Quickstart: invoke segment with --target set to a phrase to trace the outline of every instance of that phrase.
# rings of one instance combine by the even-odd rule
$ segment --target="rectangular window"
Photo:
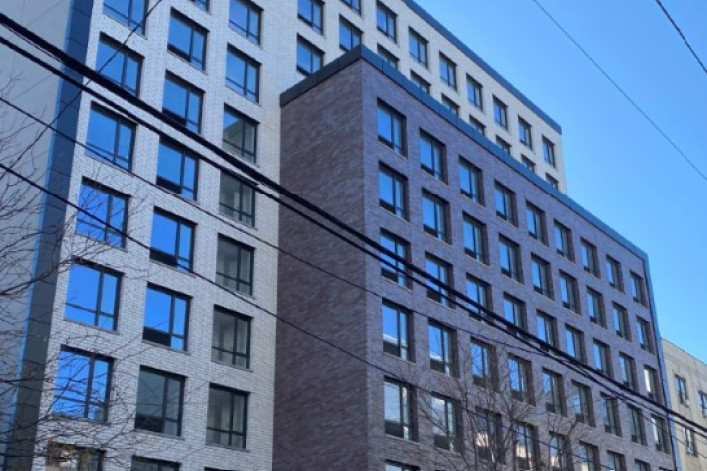
[[[167,346],[177,350],[186,350],[190,302],[189,298],[180,294],[161,288],[152,285],[148,285],[146,294],[143,339],[152,342]]]
[[[241,113],[229,107],[224,107],[222,148],[228,152],[232,153],[251,163],[256,163],[257,133],[258,123]]]
[[[188,129],[197,133],[201,131],[201,112],[203,97],[203,91],[167,72],[164,85],[163,102],[162,110],[167,116]]]
[[[450,236],[448,229],[449,219],[449,206],[446,201],[433,194],[423,191],[422,201],[423,217],[423,226],[425,232],[442,241],[449,242]]]
[[[150,250],[150,259],[175,267],[182,271],[192,271],[193,248],[194,224],[179,217],[163,211],[156,208],[154,212]]]
[[[79,263],[74,263],[71,267],[65,309],[65,317],[74,320],[87,324],[110,330],[115,330],[119,303],[120,284],[122,275],[115,272],[99,266]]]
[[[433,395],[431,399],[432,405],[433,434],[435,447],[446,450],[453,451],[457,451],[459,447],[457,432],[457,424],[456,407],[451,399],[437,395]]]
[[[622,455],[608,450],[607,454],[609,459],[609,467],[614,471],[626,471],[625,457]]]
[[[602,419],[605,432],[610,433],[617,436],[621,436],[621,433],[619,417],[618,403],[616,398],[607,396],[603,394],[601,395],[602,407]]]
[[[678,396],[680,404],[685,405],[689,405],[689,398],[687,390],[686,379],[678,375],[675,375],[675,386]]]
[[[649,366],[644,366],[644,379],[647,396],[651,399],[662,403],[662,396],[658,381],[657,371]]]
[[[168,50],[178,56],[185,60],[200,70],[205,70],[206,41],[207,30],[176,11],[172,10],[170,21],[168,40]]]
[[[466,254],[478,261],[482,263],[487,263],[488,259],[487,254],[486,227],[484,224],[468,215],[464,213],[463,216],[463,225],[464,247]]]
[[[601,373],[609,378],[613,377],[611,363],[611,359],[609,345],[594,339],[593,346],[594,368]]]
[[[543,144],[543,155],[544,161],[553,167],[556,167],[555,148],[553,143],[544,136],[542,140]]]
[[[623,292],[623,280],[621,270],[621,266],[619,262],[611,257],[607,256],[606,261],[607,276],[610,286],[622,292]]]
[[[419,471],[418,467],[406,465],[398,463],[390,462],[386,462],[385,469],[385,471]]]
[[[635,443],[637,443],[645,446],[647,442],[646,443],[646,438],[643,415],[642,410],[634,406],[629,405],[628,408],[629,409],[631,432],[631,440]]]
[[[412,354],[412,316],[407,310],[395,304],[385,301],[382,304],[383,345],[383,350],[387,353],[409,361],[413,361]]]
[[[219,204],[219,214],[229,217],[249,226],[254,226],[255,222],[255,188],[243,180],[223,172],[221,172],[220,177]]]
[[[312,28],[316,32],[322,33],[323,29],[322,22],[323,24],[323,3],[319,0],[298,0],[298,18],[300,19]]]
[[[229,23],[230,27],[252,42],[258,44],[260,43],[260,29],[262,9],[253,3],[247,0],[230,0]]]
[[[386,434],[410,440],[414,438],[413,422],[412,415],[412,391],[408,386],[394,380],[386,379],[384,383],[384,410],[385,432]]]
[[[553,347],[558,347],[558,342],[557,323],[556,319],[551,316],[540,311],[537,311],[537,337]]]
[[[580,313],[580,308],[578,296],[578,291],[577,280],[564,272],[560,270],[559,277],[559,281],[562,306],[578,314]]]
[[[361,14],[361,4],[360,0],[343,0],[341,1],[354,11],[360,14]]]
[[[522,144],[531,149],[532,149],[533,145],[532,140],[532,127],[528,122],[523,119],[519,117],[518,120],[518,125],[519,139]]]
[[[605,328],[606,326],[606,322],[605,318],[603,297],[600,293],[590,288],[587,288],[587,293],[586,297],[589,317],[590,321]]]
[[[547,370],[543,370],[543,392],[547,411],[566,416],[564,392],[564,387],[562,377],[557,373]]]
[[[588,386],[572,381],[573,389],[573,393],[571,401],[575,415],[575,419],[579,422],[592,426],[594,426],[594,417],[592,396],[590,388]]]
[[[472,127],[473,128],[480,134],[483,136],[487,135],[486,134],[486,127],[482,122],[470,115],[469,118],[469,122]]]
[[[143,58],[139,55],[108,36],[101,35],[97,53],[96,66],[96,70],[109,79],[130,93],[136,96],[139,94],[139,88],[142,62]]]
[[[668,429],[666,423],[665,419],[656,415],[651,415],[651,422],[653,434],[656,450],[666,453],[670,453],[670,449]]]
[[[217,263],[216,276],[216,283],[232,290],[249,295],[253,295],[253,278],[254,256],[254,249],[239,242],[230,239],[220,235],[218,241]]]
[[[136,128],[134,124],[113,113],[93,105],[90,112],[87,138],[86,153],[90,156],[105,160],[124,169],[130,170]]]
[[[247,427],[247,415],[248,393],[211,384],[209,388],[209,399],[208,406],[206,440],[207,444],[215,444],[233,448],[246,449]]]
[[[476,304],[469,304],[468,307],[471,312],[477,314],[482,318],[488,318],[488,313],[487,311],[491,309],[491,292],[489,284],[481,280],[470,275],[467,275],[466,281],[467,295],[468,298]]]
[[[209,11],[209,0],[190,0],[194,5],[201,9],[205,11]]]
[[[684,427],[684,436],[685,440],[684,440],[686,452],[689,455],[694,456],[698,456],[694,430],[688,427]]]
[[[499,240],[499,251],[501,272],[506,276],[520,283],[523,282],[520,259],[520,249],[519,245],[500,235]]]
[[[174,143],[162,140],[159,145],[156,183],[160,186],[192,200],[196,199],[198,174],[198,159],[189,151]]]
[[[524,303],[518,299],[506,294],[504,297],[504,316],[506,320],[518,328],[523,330],[527,330],[527,323],[525,303]]]
[[[166,461],[137,457],[132,457],[130,471],[179,471],[180,464]]]
[[[386,278],[402,286],[411,288],[411,280],[409,277],[409,270],[404,264],[410,261],[410,244],[403,239],[387,231],[381,230],[380,243],[382,247],[393,253],[403,261],[397,260],[381,251],[381,275]]]
[[[379,102],[377,114],[378,136],[378,140],[386,145],[398,153],[404,155],[406,154],[405,135],[405,120],[404,116],[383,102]]]
[[[550,186],[556,190],[559,190],[559,181],[548,173],[546,173],[545,176],[546,180]]]
[[[550,471],[569,471],[573,470],[572,464],[572,457],[570,454],[566,436],[555,433],[550,433],[549,450],[549,467]]]
[[[582,262],[583,267],[585,271],[597,277],[599,276],[598,261],[597,254],[597,250],[595,246],[587,241],[581,238],[580,243]]]
[[[390,39],[395,42],[397,41],[396,18],[396,14],[386,6],[379,2],[377,2],[376,21],[377,29]]]
[[[612,306],[612,315],[614,322],[615,331],[616,335],[620,337],[630,341],[630,330],[629,325],[628,314],[625,308],[619,305],[614,303]]]
[[[550,264],[546,261],[532,254],[531,259],[531,267],[533,287],[535,292],[552,299],[552,280],[550,272]]]
[[[536,165],[532,160],[527,157],[523,155],[521,157],[521,161],[526,168],[533,173],[537,172],[536,171]]]
[[[401,175],[387,167],[379,166],[379,203],[381,207],[391,212],[402,219],[407,219],[407,180]]]
[[[478,340],[472,339],[470,348],[471,360],[471,371],[474,384],[488,389],[495,390],[497,377],[495,356],[493,347],[489,344]]]
[[[439,57],[440,77],[443,83],[456,90],[457,86],[457,82],[456,73],[457,64],[443,54],[440,53]]]
[[[135,429],[141,429],[169,435],[181,436],[181,428],[184,386],[184,378],[179,376],[141,366],[139,374],[135,425]]]
[[[502,442],[504,435],[501,415],[487,409],[477,408],[475,412],[471,417],[475,444],[475,452],[481,460],[501,463],[505,462],[505,454]]]
[[[574,255],[571,230],[559,222],[555,221],[554,229],[555,243],[557,253],[571,261],[574,261]]]
[[[630,273],[631,280],[631,294],[634,301],[640,304],[645,306],[647,304],[646,300],[645,287],[644,280],[638,275],[632,272]]]
[[[455,336],[452,330],[439,324],[430,322],[428,329],[429,352],[430,360],[430,368],[447,375],[455,375],[455,357],[454,353],[456,348]]]
[[[219,307],[214,307],[212,341],[211,357],[212,361],[240,368],[250,368],[250,356],[251,318],[245,316],[235,312]]]
[[[383,61],[389,65],[397,70],[399,61],[398,57],[388,50],[382,46],[378,45],[377,50],[378,55],[383,58]]]
[[[459,105],[458,105],[450,98],[445,95],[441,95],[441,101],[442,105],[452,112],[455,116],[459,117]]]
[[[415,31],[411,29],[409,31],[409,43],[410,55],[414,60],[422,65],[427,68],[428,64],[427,53],[427,49],[428,41]]]
[[[655,352],[654,351],[653,344],[653,336],[652,336],[650,323],[640,318],[637,318],[637,326],[638,340],[641,348],[651,353]]]
[[[568,355],[577,360],[582,362],[586,362],[586,357],[584,345],[584,336],[582,332],[568,325],[566,327],[566,346]]]
[[[544,244],[547,244],[547,232],[545,218],[545,213],[538,207],[528,202],[526,210],[526,213],[528,229],[528,233],[531,237]]]
[[[104,452],[98,449],[81,447],[50,442],[47,446],[46,452],[45,471],[101,471],[103,467]]]
[[[446,157],[445,146],[439,141],[428,134],[421,131],[419,141],[421,166],[423,170],[437,179],[444,182],[446,181]]]
[[[52,405],[52,412],[59,415],[84,419],[97,422],[107,422],[111,382],[112,360],[106,357],[68,348],[63,346],[59,354],[55,385],[54,399]]]
[[[339,24],[339,45],[342,50],[348,51],[361,44],[362,34],[361,30],[356,27],[342,17],[340,17]]]
[[[537,433],[535,427],[528,424],[516,422],[513,427],[514,435],[514,460],[518,470],[533,470],[537,468]]]
[[[430,93],[430,86],[429,82],[428,82],[419,75],[412,71],[410,73],[410,78],[412,82],[416,85],[424,92],[428,94]]]
[[[707,417],[707,393],[705,393],[701,391],[699,391],[699,396],[701,412],[703,417]]]
[[[124,24],[129,28],[142,35],[145,33],[145,21],[147,9],[147,0],[104,0],[104,13]]]
[[[636,373],[635,360],[631,357],[623,353],[619,353],[619,363],[621,374],[621,380],[623,384],[627,386],[631,389],[635,391],[637,390],[637,378]]]
[[[507,130],[508,128],[507,109],[507,105],[500,100],[494,96],[493,98],[494,118],[495,123],[503,128]]]
[[[468,197],[473,201],[479,204],[483,204],[482,175],[482,170],[467,161],[467,160],[460,158],[459,163],[460,186],[462,194]]]
[[[512,148],[511,144],[499,136],[496,136],[496,143],[506,154],[510,155],[512,150]]]
[[[467,75],[467,97],[470,104],[480,110],[483,110],[483,94],[482,96],[483,87],[480,83],[471,77]]]
[[[227,54],[226,67],[226,85],[237,93],[256,103],[259,101],[259,80],[261,64],[243,53],[234,48],[229,46]]]
[[[502,219],[507,221],[517,226],[517,217],[515,193],[506,187],[496,182],[495,187],[495,201],[496,215]]]
[[[581,441],[579,445],[580,467],[580,471],[600,471],[600,465],[599,452],[597,447],[582,442]]]
[[[650,465],[647,463],[639,460],[635,460],[635,470],[638,471],[650,471]]]
[[[98,241],[117,247],[125,247],[125,235],[127,228],[127,197],[116,192],[102,185],[84,180],[81,186],[78,203],[81,210],[76,215],[76,232]]]
[[[510,384],[511,394],[513,398],[525,402],[532,403],[532,393],[531,395],[532,381],[531,364],[527,361],[511,355],[508,358],[509,384]]]

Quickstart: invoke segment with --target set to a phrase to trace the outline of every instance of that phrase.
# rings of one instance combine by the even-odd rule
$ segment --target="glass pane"
[[[170,315],[172,304],[172,296],[164,292],[148,288],[146,296],[145,319],[145,326],[157,329],[165,332],[169,332],[170,324]]]
[[[175,255],[176,247],[177,229],[178,225],[176,221],[168,217],[158,213],[154,213],[151,243],[151,247],[162,251],[169,254]]]

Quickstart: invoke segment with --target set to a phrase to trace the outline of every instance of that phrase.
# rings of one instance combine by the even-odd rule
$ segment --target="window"
[[[653,338],[651,332],[651,328],[649,322],[644,320],[640,318],[637,318],[637,326],[638,340],[641,348],[649,352],[653,353]]]
[[[190,0],[194,5],[201,9],[205,11],[209,11],[209,0]]]
[[[419,141],[421,165],[422,169],[440,181],[446,181],[446,164],[445,147],[443,144],[426,133],[421,132]]]
[[[454,375],[455,359],[454,351],[456,347],[455,338],[453,331],[439,324],[430,322],[428,329],[429,352],[430,358],[430,368],[447,375]]]
[[[587,295],[586,295],[588,311],[590,321],[605,328],[606,324],[604,311],[604,307],[602,295],[590,288],[587,288]]]
[[[385,471],[419,471],[419,468],[412,466],[396,463],[390,462],[386,462],[385,469]]]
[[[487,135],[486,134],[486,127],[482,122],[470,115],[469,118],[469,122],[473,129],[474,129],[480,134],[483,136]]]
[[[56,377],[56,385],[52,407],[52,412],[62,416],[81,418],[97,422],[106,422],[107,420],[111,382],[112,359],[90,353],[63,347],[59,353]]]
[[[348,51],[361,44],[362,32],[352,24],[342,17],[341,16],[339,23],[339,45],[342,50]]]
[[[658,384],[658,378],[656,370],[648,366],[644,366],[644,379],[646,391],[649,398],[658,402],[662,402],[662,395],[659,388]]]
[[[467,97],[470,104],[480,110],[483,110],[483,95],[482,97],[483,86],[477,81],[471,77],[467,75]]]
[[[203,97],[203,92],[195,87],[169,73],[165,77],[162,112],[181,125],[194,132],[200,132],[201,128],[201,109]]]
[[[98,47],[96,63],[96,70],[109,79],[133,95],[137,96],[139,92],[139,86],[142,63],[142,57],[124,46],[120,43],[102,34]]]
[[[631,389],[635,391],[637,390],[637,381],[635,364],[635,360],[631,357],[623,353],[619,353],[619,363],[621,374],[621,380],[623,384],[627,386]]]
[[[551,471],[568,471],[574,468],[568,464],[572,462],[572,458],[569,454],[567,441],[564,436],[554,433],[550,433],[549,450],[549,467]]]
[[[617,436],[621,436],[620,422],[619,419],[618,403],[616,398],[607,396],[603,394],[601,395],[602,407],[602,419],[605,432],[610,433]]]
[[[482,177],[482,173],[480,169],[467,161],[463,159],[459,159],[459,164],[460,186],[462,194],[468,197],[478,204],[483,204]]]
[[[547,234],[545,220],[545,213],[539,208],[529,203],[527,205],[526,211],[528,230],[528,234],[533,238],[544,244],[547,244]]]
[[[646,437],[643,417],[641,409],[631,405],[628,405],[630,419],[631,435],[631,440],[635,443],[637,443],[645,446],[647,442],[646,441]]]
[[[484,310],[491,310],[491,293],[489,284],[481,280],[470,275],[467,275],[466,281],[467,293],[467,297],[476,304],[469,304],[468,307],[471,312],[477,314],[482,318],[488,317],[488,313]]]
[[[527,157],[523,155],[521,157],[521,161],[526,168],[530,171],[534,173],[535,173],[536,169],[536,165],[532,160]]]
[[[650,471],[650,465],[647,463],[639,460],[635,460],[635,470],[638,471]]]
[[[621,267],[620,263],[611,257],[607,256],[606,263],[607,275],[610,286],[622,292],[623,292],[623,281],[621,271]]]
[[[157,460],[138,457],[133,457],[132,460],[130,470],[133,471],[179,471],[179,464],[166,461]]]
[[[547,411],[562,415],[566,415],[564,389],[562,377],[557,373],[547,370],[543,370],[543,392]]]
[[[695,433],[693,429],[684,426],[685,447],[687,455],[698,456],[695,437]]]
[[[503,128],[507,130],[508,128],[507,111],[507,107],[505,103],[504,103],[494,96],[493,98],[494,118],[495,123]]]
[[[466,254],[482,263],[487,263],[487,259],[486,226],[479,221],[464,213],[463,218],[463,226],[464,246]]]
[[[507,221],[515,225],[517,224],[517,220],[515,202],[515,195],[512,191],[497,182],[495,185],[495,201],[496,215],[502,219]]]
[[[47,446],[46,452],[45,471],[101,471],[104,453],[103,451],[91,448],[78,447],[74,445],[59,444],[51,441]]]
[[[102,328],[111,330],[115,330],[116,318],[118,311],[121,275],[116,272],[94,265],[76,263],[71,266],[65,313],[66,318]]]
[[[574,257],[572,243],[572,238],[570,229],[555,220],[554,232],[555,236],[555,244],[557,253],[569,260],[573,261]]]
[[[580,471],[599,471],[600,467],[599,452],[597,447],[582,442],[581,441],[579,445],[580,465]]]
[[[206,41],[207,31],[205,29],[172,9],[168,40],[168,50],[185,60],[195,67],[201,70],[205,70],[205,63]]]
[[[428,67],[427,50],[428,41],[416,32],[410,28],[409,33],[409,44],[410,54],[413,59],[425,67]]]
[[[552,299],[551,277],[550,272],[550,266],[548,262],[532,254],[531,259],[531,267],[533,287],[536,292]]]
[[[701,412],[703,417],[707,417],[707,393],[705,393],[701,391],[699,391],[699,396]]]
[[[376,21],[378,30],[393,41],[397,41],[396,20],[396,14],[382,3],[378,2],[377,5]]]
[[[560,271],[559,277],[559,281],[562,305],[566,308],[576,313],[580,313],[580,308],[578,298],[578,293],[577,280],[564,272]]]
[[[381,207],[391,212],[400,218],[407,219],[407,181],[403,176],[392,170],[383,166],[379,166],[379,202]]]
[[[431,400],[432,404],[432,413],[433,427],[434,443],[437,448],[453,451],[459,450],[457,432],[457,424],[456,409],[452,400],[438,395],[433,395]]]
[[[404,287],[411,287],[411,280],[408,275],[410,270],[404,264],[410,260],[410,246],[408,242],[397,236],[387,231],[381,231],[380,242],[381,246],[399,257],[404,261],[399,261],[388,255],[381,252],[380,256],[383,260],[381,263],[381,275],[386,278]]]
[[[607,454],[609,459],[609,466],[612,471],[627,471],[626,468],[625,459],[624,455],[619,454],[608,450]]]
[[[452,88],[456,90],[457,86],[456,71],[457,64],[443,54],[440,53],[439,59],[440,75],[442,82],[446,84]]]
[[[187,297],[165,289],[154,286],[148,285],[146,294],[143,339],[179,350],[186,350],[188,318],[190,301]]]
[[[240,34],[252,42],[260,44],[260,28],[262,9],[253,3],[247,0],[230,0],[229,23],[230,27],[234,29]]]
[[[397,70],[399,61],[398,57],[383,47],[378,44],[377,51],[378,55],[383,58],[383,61],[389,65]]]
[[[405,155],[406,151],[405,140],[405,118],[399,113],[384,103],[378,102],[378,114],[377,118],[378,124],[378,140],[400,154]]]
[[[88,128],[86,151],[88,155],[105,160],[124,169],[130,170],[134,142],[135,130],[134,124],[112,113],[94,105],[91,109]]]
[[[530,363],[517,357],[511,355],[508,359],[508,365],[510,386],[512,397],[518,400],[530,403],[532,402],[532,397],[531,393],[532,381],[531,367]]]
[[[237,93],[243,96],[249,100],[257,103],[259,100],[259,86],[260,64],[246,55],[230,46],[227,53],[226,68],[226,85]],[[299,51],[298,53],[298,66],[299,64]]]
[[[609,346],[597,340],[594,340],[593,345],[594,368],[605,376],[612,377],[611,359],[610,355]]]
[[[145,31],[145,22],[147,7],[147,0],[104,0],[104,13],[119,21],[138,33],[144,35]]]
[[[236,220],[250,226],[254,226],[255,212],[255,188],[243,180],[223,172],[221,172],[220,177],[219,206],[219,214]]]
[[[229,447],[242,449],[246,449],[246,439],[247,425],[246,421],[247,413],[248,393],[211,384],[209,390],[209,396],[206,439],[207,444],[216,444]]]
[[[652,415],[650,420],[651,420],[653,435],[654,440],[656,449],[661,452],[670,453],[669,437],[666,423],[665,419],[656,415]]]
[[[537,434],[535,428],[531,425],[523,423],[515,423],[513,429],[515,437],[514,443],[514,459],[518,470],[529,470],[537,468]]]
[[[450,98],[445,95],[441,95],[441,101],[442,105],[443,105],[456,116],[458,117],[459,115],[459,105],[458,105]]]
[[[587,386],[573,381],[572,383],[574,391],[573,395],[571,399],[576,420],[587,425],[594,426],[594,417],[592,396],[590,388]]]
[[[323,7],[323,3],[319,0],[298,0],[298,17],[307,24],[315,31],[322,33]]]
[[[219,307],[214,308],[211,357],[212,361],[241,368],[250,368],[250,350],[251,318],[245,316]]]
[[[256,162],[257,122],[240,113],[233,109],[226,107],[224,111],[222,145],[223,149],[240,157],[249,162]]]
[[[532,127],[528,122],[523,119],[519,117],[518,120],[518,125],[519,139],[522,144],[531,149],[533,148],[532,139]]]
[[[492,389],[496,389],[496,377],[497,379],[495,357],[493,347],[489,344],[478,340],[472,339],[470,348],[471,360],[471,371],[474,384],[485,388]]]
[[[181,435],[181,427],[184,381],[183,377],[141,366],[139,374],[137,397],[137,405],[135,425],[136,429],[141,429],[176,436]]]
[[[545,176],[546,180],[550,186],[556,190],[559,190],[559,181],[548,173],[546,173]]]
[[[587,361],[584,347],[584,337],[582,332],[568,325],[566,327],[566,346],[568,355],[577,360],[583,362]]]
[[[412,391],[408,386],[390,379],[386,379],[384,383],[384,409],[385,431],[386,434],[410,440],[414,439],[413,432],[412,409]]]
[[[412,339],[412,317],[408,311],[401,307],[387,301],[383,301],[382,306],[383,332],[383,348],[386,353],[399,357],[405,360],[412,361],[412,349],[410,348],[413,344]]]
[[[254,249],[243,244],[220,235],[218,241],[217,267],[216,274],[216,282],[220,285],[238,292],[250,295],[253,293],[253,281]]]
[[[581,254],[583,267],[585,271],[592,274],[597,277],[599,276],[598,264],[597,257],[597,250],[595,246],[587,241],[581,238],[580,244]]]
[[[116,192],[104,186],[88,181],[82,181],[78,202],[81,209],[76,215],[76,231],[92,239],[118,247],[125,247],[125,235],[127,228],[127,197]]]
[[[449,207],[448,203],[435,195],[423,191],[422,204],[423,208],[423,225],[425,232],[440,240],[447,242],[449,241],[448,223],[449,217]]]
[[[496,143],[505,153],[510,155],[511,153],[512,148],[510,143],[506,141],[502,138],[500,136],[496,136]]]
[[[416,85],[424,92],[428,94],[430,93],[430,84],[420,76],[414,72],[412,70],[410,73],[410,78],[412,82]]]
[[[177,268],[182,271],[191,271],[192,267],[192,259],[194,226],[192,223],[171,214],[155,209],[153,219],[150,253],[150,258],[160,262]]]
[[[502,273],[510,278],[522,283],[522,275],[520,261],[520,248],[517,244],[501,236],[499,239],[500,265]]]
[[[361,12],[361,5],[360,0],[343,0],[341,1],[354,11],[360,14]]]
[[[556,167],[555,148],[553,143],[544,136],[542,140],[543,144],[543,155],[544,161],[553,167]]]
[[[679,400],[680,404],[685,405],[689,405],[689,400],[685,378],[675,374],[675,388],[678,395]]]
[[[615,331],[616,335],[620,337],[630,341],[630,331],[628,322],[628,315],[626,309],[619,305],[614,303],[612,306],[612,314],[614,322]]]
[[[161,186],[175,193],[186,197],[190,199],[196,199],[198,172],[198,161],[196,157],[187,150],[172,143],[161,141],[159,147],[158,154],[157,177],[156,181],[157,185]]]
[[[525,304],[521,301],[508,295],[504,295],[504,316],[506,320],[518,328],[523,330],[527,330],[527,324]]]
[[[634,301],[640,304],[644,305],[648,304],[646,302],[645,286],[643,278],[632,272],[630,273],[631,280],[631,294]]]
[[[553,347],[558,347],[558,342],[557,323],[556,319],[539,311],[537,313],[537,337]]]

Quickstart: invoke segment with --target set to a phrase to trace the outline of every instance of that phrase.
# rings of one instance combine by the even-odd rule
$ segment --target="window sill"
[[[89,236],[78,231],[74,230],[74,235],[78,236],[82,238],[89,243],[94,243],[99,246],[103,247],[107,250],[111,250],[113,249],[124,252],[124,253],[128,253],[128,249],[125,245],[121,246],[118,246],[111,244],[108,242],[93,238]]]
[[[196,279],[197,275],[191,271],[194,269],[192,267],[189,271],[185,271],[177,266],[171,265],[152,258],[148,258],[151,262],[159,266],[164,267],[180,274],[192,277]]]
[[[98,325],[91,324],[74,319],[64,316],[63,321],[80,326],[86,327],[92,329],[103,332],[113,335],[119,335],[118,329],[110,329],[98,326]]]
[[[232,369],[245,372],[248,373],[253,373],[253,369],[251,368],[246,368],[224,362],[217,361],[212,359],[211,362],[217,365],[219,365]]]
[[[395,281],[382,275],[381,274],[381,278],[387,282],[398,287],[403,289],[410,293],[414,292],[413,291],[413,284],[411,281],[411,286],[402,285]]]
[[[385,211],[385,214],[388,214],[396,218],[396,219],[409,224],[410,222],[408,218],[402,217],[384,207],[379,204],[379,208],[384,211]]]
[[[247,448],[241,448],[224,445],[219,444],[215,443],[210,443],[206,442],[205,444],[207,447],[211,447],[228,450],[238,452],[247,453],[251,453],[251,450]]]
[[[389,151],[402,158],[407,160],[407,156],[406,153],[402,153],[397,151],[393,148],[384,142],[380,140],[380,137],[377,141],[380,145]]]
[[[171,50],[169,48],[169,43],[168,46],[167,50],[170,56],[174,57],[190,67],[196,71],[197,71],[201,73],[205,76],[209,76],[206,70],[206,65],[203,70],[199,68],[190,62],[190,61]]]
[[[159,437],[176,440],[185,441],[185,438],[181,435],[172,435],[164,433],[141,429],[134,427],[134,432],[148,435],[152,436]]]
[[[151,346],[161,348],[174,353],[183,354],[189,356],[190,356],[190,353],[186,350],[181,350],[162,344],[143,339],[141,339],[141,343]]]

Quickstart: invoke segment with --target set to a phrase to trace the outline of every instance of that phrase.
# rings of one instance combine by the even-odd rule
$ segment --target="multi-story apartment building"
[[[392,253],[370,244],[368,255],[290,211],[280,212],[280,245],[286,252],[279,264],[279,316],[309,332],[308,336],[284,323],[278,323],[274,469],[460,470],[465,469],[611,469],[674,470],[668,423],[658,407],[623,401],[613,388],[620,387],[665,404],[659,345],[645,254],[570,199],[560,193],[437,103],[370,50],[359,48],[283,94],[281,180],[286,185]],[[598,383],[558,362],[562,352],[588,367]],[[538,336],[545,350],[535,351],[522,341]],[[319,272],[289,254],[327,268]]]
[[[668,340],[662,339],[665,367],[670,398],[674,410],[681,415],[691,420],[703,428],[707,427],[707,365]],[[707,469],[707,438],[704,432],[693,426],[684,423],[681,419],[676,417],[675,434],[679,459],[681,469],[685,471],[695,471]]]

